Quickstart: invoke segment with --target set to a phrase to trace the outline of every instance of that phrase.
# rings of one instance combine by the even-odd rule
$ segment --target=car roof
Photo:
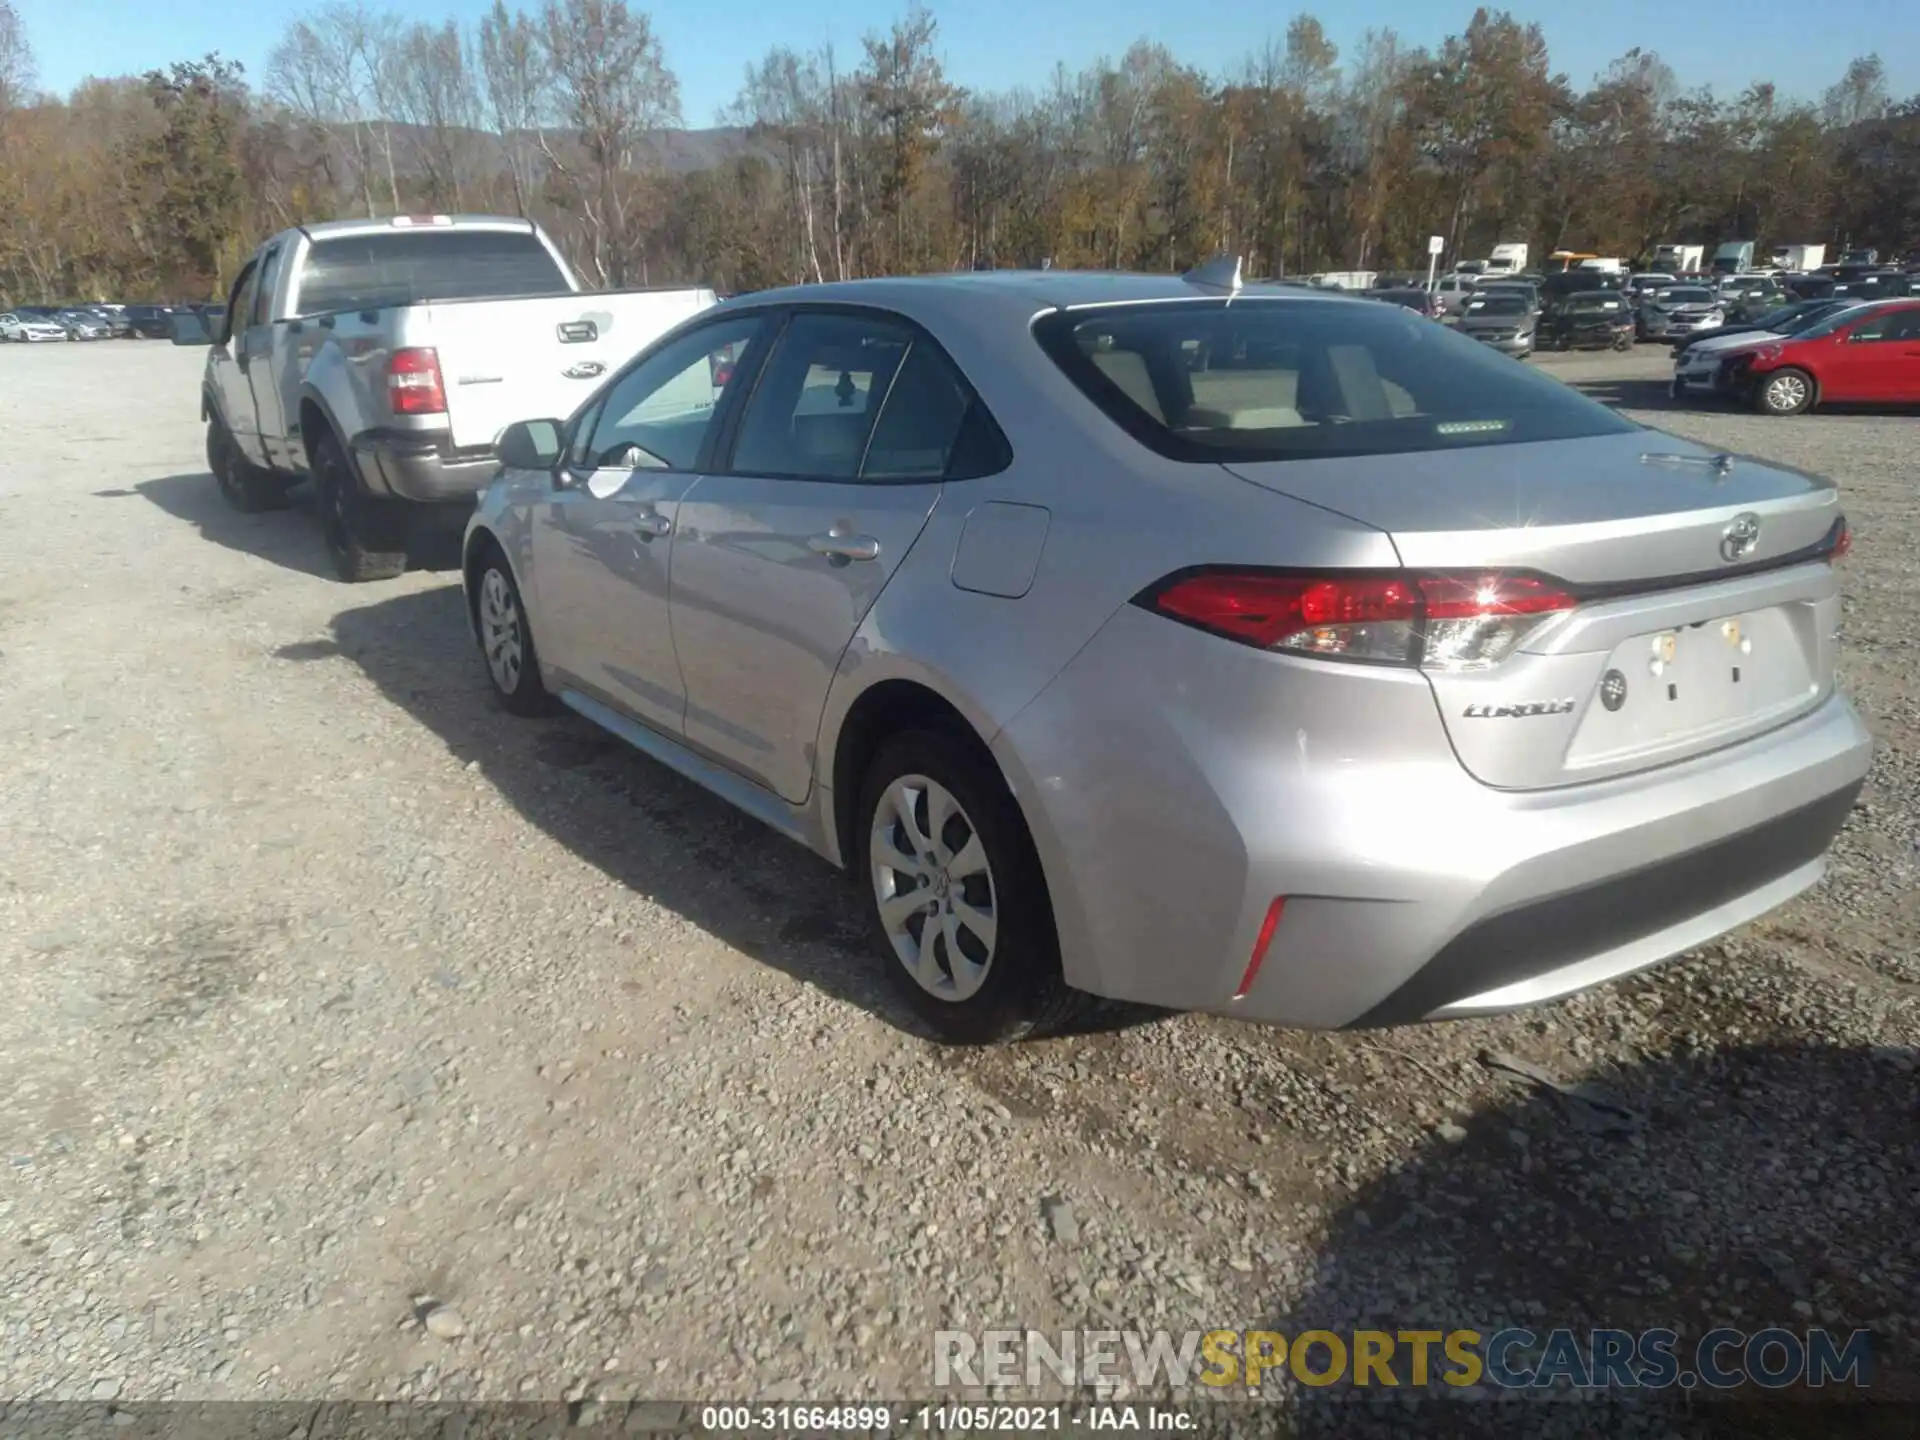
[[[722,309],[744,309],[796,304],[873,306],[893,310],[912,318],[936,322],[962,316],[977,319],[986,311],[996,319],[1024,326],[1037,314],[1047,311],[1162,302],[1221,300],[1228,291],[1187,281],[1178,276],[1111,272],[1051,270],[1027,271],[1006,270],[851,280],[758,291],[723,303]],[[1245,284],[1234,298],[1297,304],[1362,304],[1364,296],[1344,292],[1257,282]]]

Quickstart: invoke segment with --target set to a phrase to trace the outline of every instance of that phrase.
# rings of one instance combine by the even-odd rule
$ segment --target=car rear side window
[[[1004,440],[952,363],[936,345],[911,326],[876,316],[804,311],[793,317],[772,353],[742,418],[730,468],[737,473],[796,479],[886,482],[934,481],[983,474],[1004,467]]]
[[[1231,301],[1176,301],[1053,313],[1035,325],[1040,345],[1091,401],[1146,446],[1177,460],[1214,463],[1414,452],[1625,433],[1638,427],[1552,379],[1489,351],[1478,342],[1399,308],[1336,300],[1272,300],[1243,296]]]
[[[304,316],[351,310],[368,310],[437,300],[495,298],[570,292],[570,286],[555,259],[532,231],[435,229],[420,228],[321,238],[311,245],[303,262],[295,307]]]

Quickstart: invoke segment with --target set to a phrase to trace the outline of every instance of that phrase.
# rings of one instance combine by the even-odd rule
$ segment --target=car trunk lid
[[[1561,582],[1580,603],[1538,625],[1516,652],[1488,669],[1426,672],[1460,761],[1481,781],[1500,788],[1531,789],[1595,780],[1684,759],[1778,727],[1817,705],[1832,690],[1838,601],[1833,569],[1823,554],[1840,518],[1838,491],[1827,481],[1786,468],[1711,451],[1653,431],[1564,441],[1476,447],[1451,451],[1230,465],[1244,479],[1387,531],[1407,569],[1419,571],[1523,570]]]

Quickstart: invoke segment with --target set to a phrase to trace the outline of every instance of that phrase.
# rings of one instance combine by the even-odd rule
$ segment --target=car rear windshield
[[[1508,292],[1496,292],[1477,296],[1467,302],[1466,310],[1469,315],[1516,315],[1525,314],[1529,308],[1527,301],[1522,295]]]
[[[531,231],[417,229],[325,238],[312,244],[302,271],[295,306],[297,314],[310,315],[349,310],[369,310],[438,300],[496,298],[567,292],[570,288],[554,257]]]
[[[1415,452],[1624,433],[1637,427],[1556,381],[1491,352],[1477,341],[1395,307],[1336,300],[1273,300],[1243,296],[1231,301],[1198,300],[1055,312],[1036,322],[1035,335],[1048,355],[1092,402],[1147,447],[1176,460],[1215,463]]]
[[[1694,304],[1709,303],[1715,298],[1712,292],[1704,288],[1685,287],[1661,290],[1658,294],[1662,301],[1675,304]]]

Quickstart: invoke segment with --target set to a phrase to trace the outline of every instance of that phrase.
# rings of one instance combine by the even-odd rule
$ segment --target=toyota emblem
[[[1722,532],[1719,548],[1721,558],[1728,563],[1738,562],[1751,554],[1758,546],[1761,524],[1759,515],[1751,512],[1744,512],[1733,519]]]
[[[1627,693],[1627,682],[1623,673],[1617,669],[1610,669],[1603,675],[1599,689],[1599,695],[1605,709],[1610,712],[1618,711],[1624,704]]]

